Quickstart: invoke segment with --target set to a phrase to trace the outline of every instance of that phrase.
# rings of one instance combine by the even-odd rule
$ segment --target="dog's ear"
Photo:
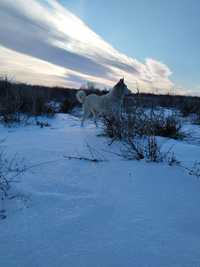
[[[120,79],[120,83],[123,84],[124,82],[124,77]]]
[[[120,86],[124,84],[124,78],[121,78],[117,84],[118,85]]]
[[[123,78],[118,81],[118,83],[114,86],[116,87],[124,85],[124,78]]]

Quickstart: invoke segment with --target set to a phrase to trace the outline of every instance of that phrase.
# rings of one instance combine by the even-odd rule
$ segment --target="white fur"
[[[78,91],[76,95],[77,98],[80,103],[84,103],[85,98],[86,96],[85,92],[81,90],[82,91]]]
[[[83,90],[77,92],[76,96],[79,102],[82,103],[83,111],[83,115],[81,125],[83,126],[85,119],[87,119],[92,114],[96,125],[96,118],[101,115],[108,115],[119,116],[120,114],[122,104],[124,96],[128,91],[127,87],[124,83],[124,79],[121,79],[113,88],[108,94],[100,96],[95,94],[91,94],[87,96]]]

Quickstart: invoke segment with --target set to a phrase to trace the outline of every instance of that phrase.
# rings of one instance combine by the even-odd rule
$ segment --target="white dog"
[[[120,116],[123,100],[125,95],[129,93],[129,91],[125,83],[124,84],[124,79],[120,79],[120,80],[110,91],[110,92],[105,95],[100,96],[95,94],[91,94],[87,96],[85,92],[81,90],[77,92],[76,96],[79,102],[82,103],[83,111],[83,115],[81,125],[83,126],[85,119],[87,119],[92,114],[96,125],[96,118],[101,115],[105,115],[106,116],[111,115],[116,116]]]

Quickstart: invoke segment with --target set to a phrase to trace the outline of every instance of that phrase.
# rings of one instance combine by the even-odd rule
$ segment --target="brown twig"
[[[74,159],[76,160],[80,160],[92,162],[98,163],[96,162],[104,162],[106,161],[102,159],[92,158],[84,157],[70,156],[65,156],[63,157],[70,160]]]

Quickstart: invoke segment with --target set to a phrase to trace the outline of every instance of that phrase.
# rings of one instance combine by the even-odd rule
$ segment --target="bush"
[[[38,88],[33,86],[31,87],[27,87],[23,84],[19,85],[8,81],[7,77],[0,79],[0,119],[6,124],[10,124],[16,122],[20,122],[25,119],[25,114],[27,117],[32,116],[44,115],[53,116],[55,113],[55,111],[50,103],[50,99],[48,90],[42,90]]]
[[[120,119],[112,116],[108,116],[103,118],[103,125],[105,134],[112,139],[112,142],[116,140],[121,140],[123,145],[122,156],[127,159],[134,159],[139,160],[144,159],[148,161],[155,162],[159,162],[165,160],[171,164],[171,165],[175,162],[173,157],[166,157],[166,153],[162,153],[157,141],[157,136],[160,136],[172,138],[182,138],[183,134],[181,130],[182,127],[181,122],[177,114],[173,113],[168,115],[165,114],[165,111],[155,110],[153,108],[150,110],[135,106],[131,113],[123,113]]]
[[[146,161],[153,162],[158,162],[163,161],[164,156],[161,152],[160,146],[158,144],[155,136],[148,136],[144,138],[130,138],[126,139],[123,143],[123,147],[121,151],[122,152],[122,156],[127,159],[130,160],[134,159],[139,160],[145,159]]]
[[[23,161],[18,161],[17,157],[15,156],[9,159],[6,154],[2,149],[0,146],[0,207],[3,207],[1,208],[0,209],[0,220],[6,219],[7,215],[6,216],[6,211],[3,204],[5,199],[7,198],[11,199],[17,196],[11,196],[10,191],[14,182],[18,182],[18,178],[21,174],[25,172],[26,169],[24,165],[23,166]],[[1,140],[0,144],[1,146],[2,141]]]
[[[152,124],[152,130],[154,134],[154,135],[172,138],[177,139],[182,139],[184,136],[183,132],[181,131],[182,127],[182,124],[180,119],[176,113],[166,116],[163,111],[162,111],[157,114],[153,113],[150,117],[150,121],[149,124]]]
[[[68,113],[72,111],[72,110],[76,105],[76,103],[71,101],[72,100],[70,100],[66,98],[61,104],[60,112],[61,111],[63,113]]]
[[[0,153],[0,198],[1,200],[8,196],[8,191],[10,190],[11,186],[11,184],[15,181],[16,177],[23,173],[25,171],[25,167],[23,166],[23,162],[18,162],[16,158],[17,157],[14,157],[9,160],[3,150],[1,150]]]
[[[200,125],[200,111],[195,114],[194,115],[192,121],[194,124]]]
[[[6,89],[5,94],[1,96],[0,107],[0,115],[4,123],[8,124],[14,122],[19,122],[21,121],[21,117],[20,110],[22,106],[22,99],[18,91],[13,92],[9,86]]]
[[[1,118],[3,122],[3,123],[8,124],[15,122],[20,122],[22,117],[20,111],[20,102],[18,102],[18,99],[14,99],[10,97],[11,98],[7,97],[9,98],[4,98],[3,101],[4,104],[1,104],[0,113]]]
[[[37,121],[36,124],[38,126],[41,128],[48,127],[50,127],[50,124],[47,122]]]
[[[120,140],[123,139],[123,138],[126,133],[126,132],[122,131],[124,130],[123,125],[126,123],[119,120],[115,118],[117,117],[111,116],[104,116],[103,118],[103,122],[104,130],[105,134],[112,139],[116,140]]]
[[[180,110],[183,116],[186,117],[192,114],[196,113],[200,113],[200,99],[198,98],[188,98],[187,100],[187,98],[181,103],[180,108]]]
[[[108,116],[103,118],[103,122],[105,134],[111,138],[115,140],[121,140],[125,138],[135,137],[152,136],[160,136],[172,138],[176,139],[183,138],[184,135],[181,130],[182,126],[181,121],[176,113],[170,115],[166,115],[164,111],[156,111],[153,109],[150,110],[150,112],[140,107],[135,109],[132,113],[124,114],[118,119],[112,116],[108,117]]]

